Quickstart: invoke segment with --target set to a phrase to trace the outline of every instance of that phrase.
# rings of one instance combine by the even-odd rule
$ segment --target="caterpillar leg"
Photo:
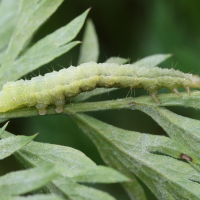
[[[175,87],[172,91],[179,96],[182,97],[182,96]]]
[[[65,104],[65,99],[60,100],[56,101],[54,103],[56,106],[56,110],[55,108],[56,113],[62,113],[63,112],[63,108]]]
[[[39,103],[38,105],[37,103],[35,107],[38,109],[40,115],[45,115],[47,113],[46,109],[47,105],[45,104]]]
[[[156,95],[157,94],[151,94],[151,96],[153,99],[154,100],[159,104],[161,104],[158,99]]]
[[[189,97],[190,95],[190,87],[188,86],[186,86],[186,90],[187,90]]]

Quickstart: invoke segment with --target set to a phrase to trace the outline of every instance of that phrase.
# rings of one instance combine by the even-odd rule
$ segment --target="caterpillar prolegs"
[[[108,88],[112,87],[123,88],[142,88],[146,89],[157,103],[160,103],[156,96],[158,90],[164,87],[172,91],[178,95],[181,96],[176,88],[182,87],[186,89],[190,96],[190,88],[200,88],[200,77],[188,73],[184,73],[178,70],[170,69],[164,69],[156,67],[141,67],[129,64],[124,65],[120,65],[109,63],[101,63],[89,62],[76,67],[71,66],[67,69],[63,69],[57,72],[48,73],[43,76],[34,77],[30,80],[19,80],[15,82],[9,82],[4,85],[3,89],[0,93],[0,112],[4,112],[21,107],[28,107],[35,106],[39,111],[39,115],[45,115],[47,106],[52,104],[56,105],[56,112],[60,114],[63,110],[63,107],[65,103],[65,99],[74,97],[84,91],[89,91],[99,87],[103,87]]]

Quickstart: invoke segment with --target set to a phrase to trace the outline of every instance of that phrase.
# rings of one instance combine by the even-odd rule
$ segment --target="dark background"
[[[200,28],[199,24],[200,18],[199,7],[200,9],[200,1],[196,0],[191,1],[185,0],[145,0],[103,0],[99,1],[95,0],[74,0],[72,1],[65,1],[46,23],[38,30],[33,39],[32,44],[67,23],[86,10],[87,8],[92,7],[89,16],[93,21],[98,35],[100,46],[100,57],[99,62],[103,62],[108,58],[112,56],[118,56],[126,58],[130,58],[132,62],[149,55],[160,53],[172,53],[174,56],[159,66],[169,68],[174,67],[184,72],[199,73]],[[99,165],[104,165],[104,164],[95,147],[89,139],[68,116],[60,115],[55,116],[46,116],[16,119],[12,119],[7,129],[10,133],[25,135],[32,135],[38,132],[40,133],[35,140],[41,142],[57,144],[72,147],[81,151]],[[124,129],[137,131],[143,133],[148,133],[160,135],[166,135],[164,131],[148,116],[138,111],[120,110],[108,111],[88,113],[96,118],[108,123]],[[40,72],[43,74],[48,72],[47,68],[52,71],[52,67],[57,70],[61,69],[57,64],[67,67],[71,64],[77,65],[80,45],[74,49],[41,68]],[[118,184],[111,184],[107,185],[99,184],[97,187],[110,193],[115,196],[118,200],[127,200],[129,199],[122,187]],[[12,156],[0,162],[0,175],[19,169],[17,163]],[[173,107],[169,109],[179,114],[196,119],[200,117],[199,111],[189,108]],[[109,94],[105,94],[100,97],[95,97],[90,101],[96,101],[121,98],[126,97],[128,90],[124,89]],[[144,95],[148,95],[146,91],[141,89],[136,89],[136,96]],[[148,199],[156,199],[147,188],[146,190]],[[84,27],[76,39],[82,40]],[[169,92],[163,88],[159,93]],[[33,74],[39,74],[38,70]]]

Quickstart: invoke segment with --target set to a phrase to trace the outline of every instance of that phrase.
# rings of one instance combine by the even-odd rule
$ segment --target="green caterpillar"
[[[89,91],[99,87],[112,88],[110,87],[127,88],[142,88],[146,89],[157,103],[160,103],[156,96],[158,90],[164,87],[172,91],[178,95],[181,96],[176,88],[182,87],[186,89],[190,96],[190,88],[200,88],[200,77],[188,73],[184,73],[178,70],[170,69],[163,69],[156,67],[141,67],[129,64],[124,65],[120,65],[109,63],[98,64],[94,62],[89,62],[76,67],[71,66],[67,69],[63,69],[57,72],[48,73],[43,76],[34,77],[30,80],[19,80],[15,82],[9,82],[4,85],[3,89],[0,93],[0,112],[4,112],[18,108],[35,106],[39,111],[39,115],[45,115],[47,106],[52,104],[56,105],[55,111],[60,114],[63,110],[63,107],[65,103],[65,99],[74,97],[84,91]]]

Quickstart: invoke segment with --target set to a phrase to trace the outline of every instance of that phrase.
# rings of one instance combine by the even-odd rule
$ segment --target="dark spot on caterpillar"
[[[192,162],[192,158],[189,156],[185,154],[181,153],[180,158],[185,159]]]
[[[130,106],[135,106],[137,104],[134,102],[129,103]]]

